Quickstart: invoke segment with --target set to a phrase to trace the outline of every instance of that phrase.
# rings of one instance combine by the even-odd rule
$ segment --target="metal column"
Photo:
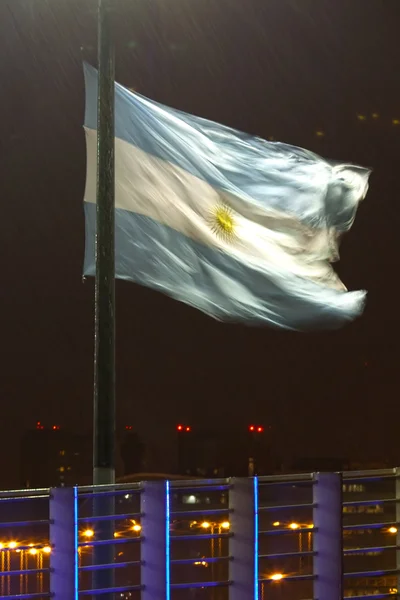
[[[78,543],[77,510],[77,488],[52,488],[50,492],[49,508],[50,524],[50,542],[52,549],[50,557],[50,594],[57,600],[78,600]]]
[[[258,553],[258,478],[233,478],[229,498],[229,506],[232,511],[230,519],[232,536],[229,541],[229,554],[232,558],[229,569],[229,578],[231,582],[230,595],[230,600],[258,600],[259,594]]]
[[[141,511],[142,515],[141,522],[142,527],[141,556],[141,581],[143,588],[141,595],[141,600],[170,600],[170,541],[169,528],[170,524],[169,513],[169,482],[152,481],[144,483],[141,499]]]
[[[314,557],[314,598],[321,600],[342,600],[343,594],[343,554],[342,531],[342,476],[338,473],[316,473],[314,481],[313,503],[314,501],[313,519],[315,531],[313,535],[315,556]]]
[[[400,523],[400,468],[396,468],[395,470],[395,478],[396,476],[395,485],[396,509],[396,526],[397,530],[396,537],[396,544],[397,548],[396,553],[396,567],[398,571],[397,578],[397,590],[400,590],[400,528],[398,524]]]

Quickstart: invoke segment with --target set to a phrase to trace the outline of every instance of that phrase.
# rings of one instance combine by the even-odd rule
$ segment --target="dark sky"
[[[336,333],[306,335],[220,324],[185,306],[132,284],[117,282],[117,379],[119,426],[129,422],[146,436],[167,440],[176,422],[237,424],[258,421],[274,425],[278,452],[286,456],[327,455],[382,458],[400,464],[399,413],[399,354],[398,267],[400,126],[394,126],[391,119],[400,118],[400,54],[398,48],[399,0],[158,0],[116,0],[117,80],[166,104],[257,134],[304,146],[329,158],[359,163],[374,168],[369,195],[361,207],[353,231],[343,240],[339,272],[350,289],[366,288],[369,293],[366,314],[357,322]],[[83,200],[85,167],[82,58],[95,64],[96,16],[94,0],[1,0],[0,11],[1,218],[0,223],[1,305],[0,438],[0,487],[17,484],[18,446],[21,433],[38,419],[83,431],[91,428],[93,364],[93,281],[81,282],[84,238]],[[323,139],[315,136],[318,129],[325,131]],[[367,121],[358,121],[357,114],[367,115]]]

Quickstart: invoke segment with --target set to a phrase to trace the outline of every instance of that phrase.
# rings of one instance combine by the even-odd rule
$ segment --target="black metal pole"
[[[95,368],[94,401],[93,462],[93,485],[115,484],[115,277],[115,158],[114,154],[115,120],[114,116],[115,64],[114,46],[112,32],[112,8],[113,0],[98,0],[98,78],[97,200],[96,263],[95,303]],[[94,564],[112,564],[114,559],[114,547],[110,545],[92,547]],[[93,505],[95,517],[114,513],[114,498],[108,496],[96,498]],[[109,588],[113,586],[114,576],[113,571],[109,569],[94,571],[93,583],[95,588]],[[113,540],[114,524],[111,520],[95,523],[96,539]],[[108,600],[115,596],[111,593],[103,596]]]
[[[115,197],[114,118],[114,93],[115,65],[114,52],[111,34],[111,16],[110,11],[112,0],[99,0],[99,53],[98,114],[97,169],[97,227],[96,244],[95,329],[95,380],[94,403],[94,467],[93,474],[94,484],[114,483],[115,475],[115,314],[115,255],[114,248],[115,226]]]

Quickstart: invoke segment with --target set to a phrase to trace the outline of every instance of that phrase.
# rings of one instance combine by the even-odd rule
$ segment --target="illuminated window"
[[[352,597],[356,597],[371,596],[378,595],[382,593],[380,589],[381,588],[375,588],[369,587],[371,588],[363,589],[364,588],[347,589],[346,592],[345,598],[348,596]]]
[[[366,506],[344,506],[343,509],[343,513],[350,514],[379,514],[384,512],[383,507],[380,505],[368,505]]]
[[[183,495],[182,502],[184,504],[199,504],[201,501],[199,497],[195,495],[185,495],[184,497]]]
[[[343,484],[342,489],[343,492],[347,492],[356,493],[365,492],[365,485],[361,484]]]

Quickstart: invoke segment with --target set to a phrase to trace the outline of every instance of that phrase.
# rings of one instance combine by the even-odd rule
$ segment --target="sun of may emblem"
[[[222,204],[215,207],[212,213],[212,229],[215,234],[220,237],[226,241],[231,241],[235,236],[235,221],[230,207],[224,204]]]

